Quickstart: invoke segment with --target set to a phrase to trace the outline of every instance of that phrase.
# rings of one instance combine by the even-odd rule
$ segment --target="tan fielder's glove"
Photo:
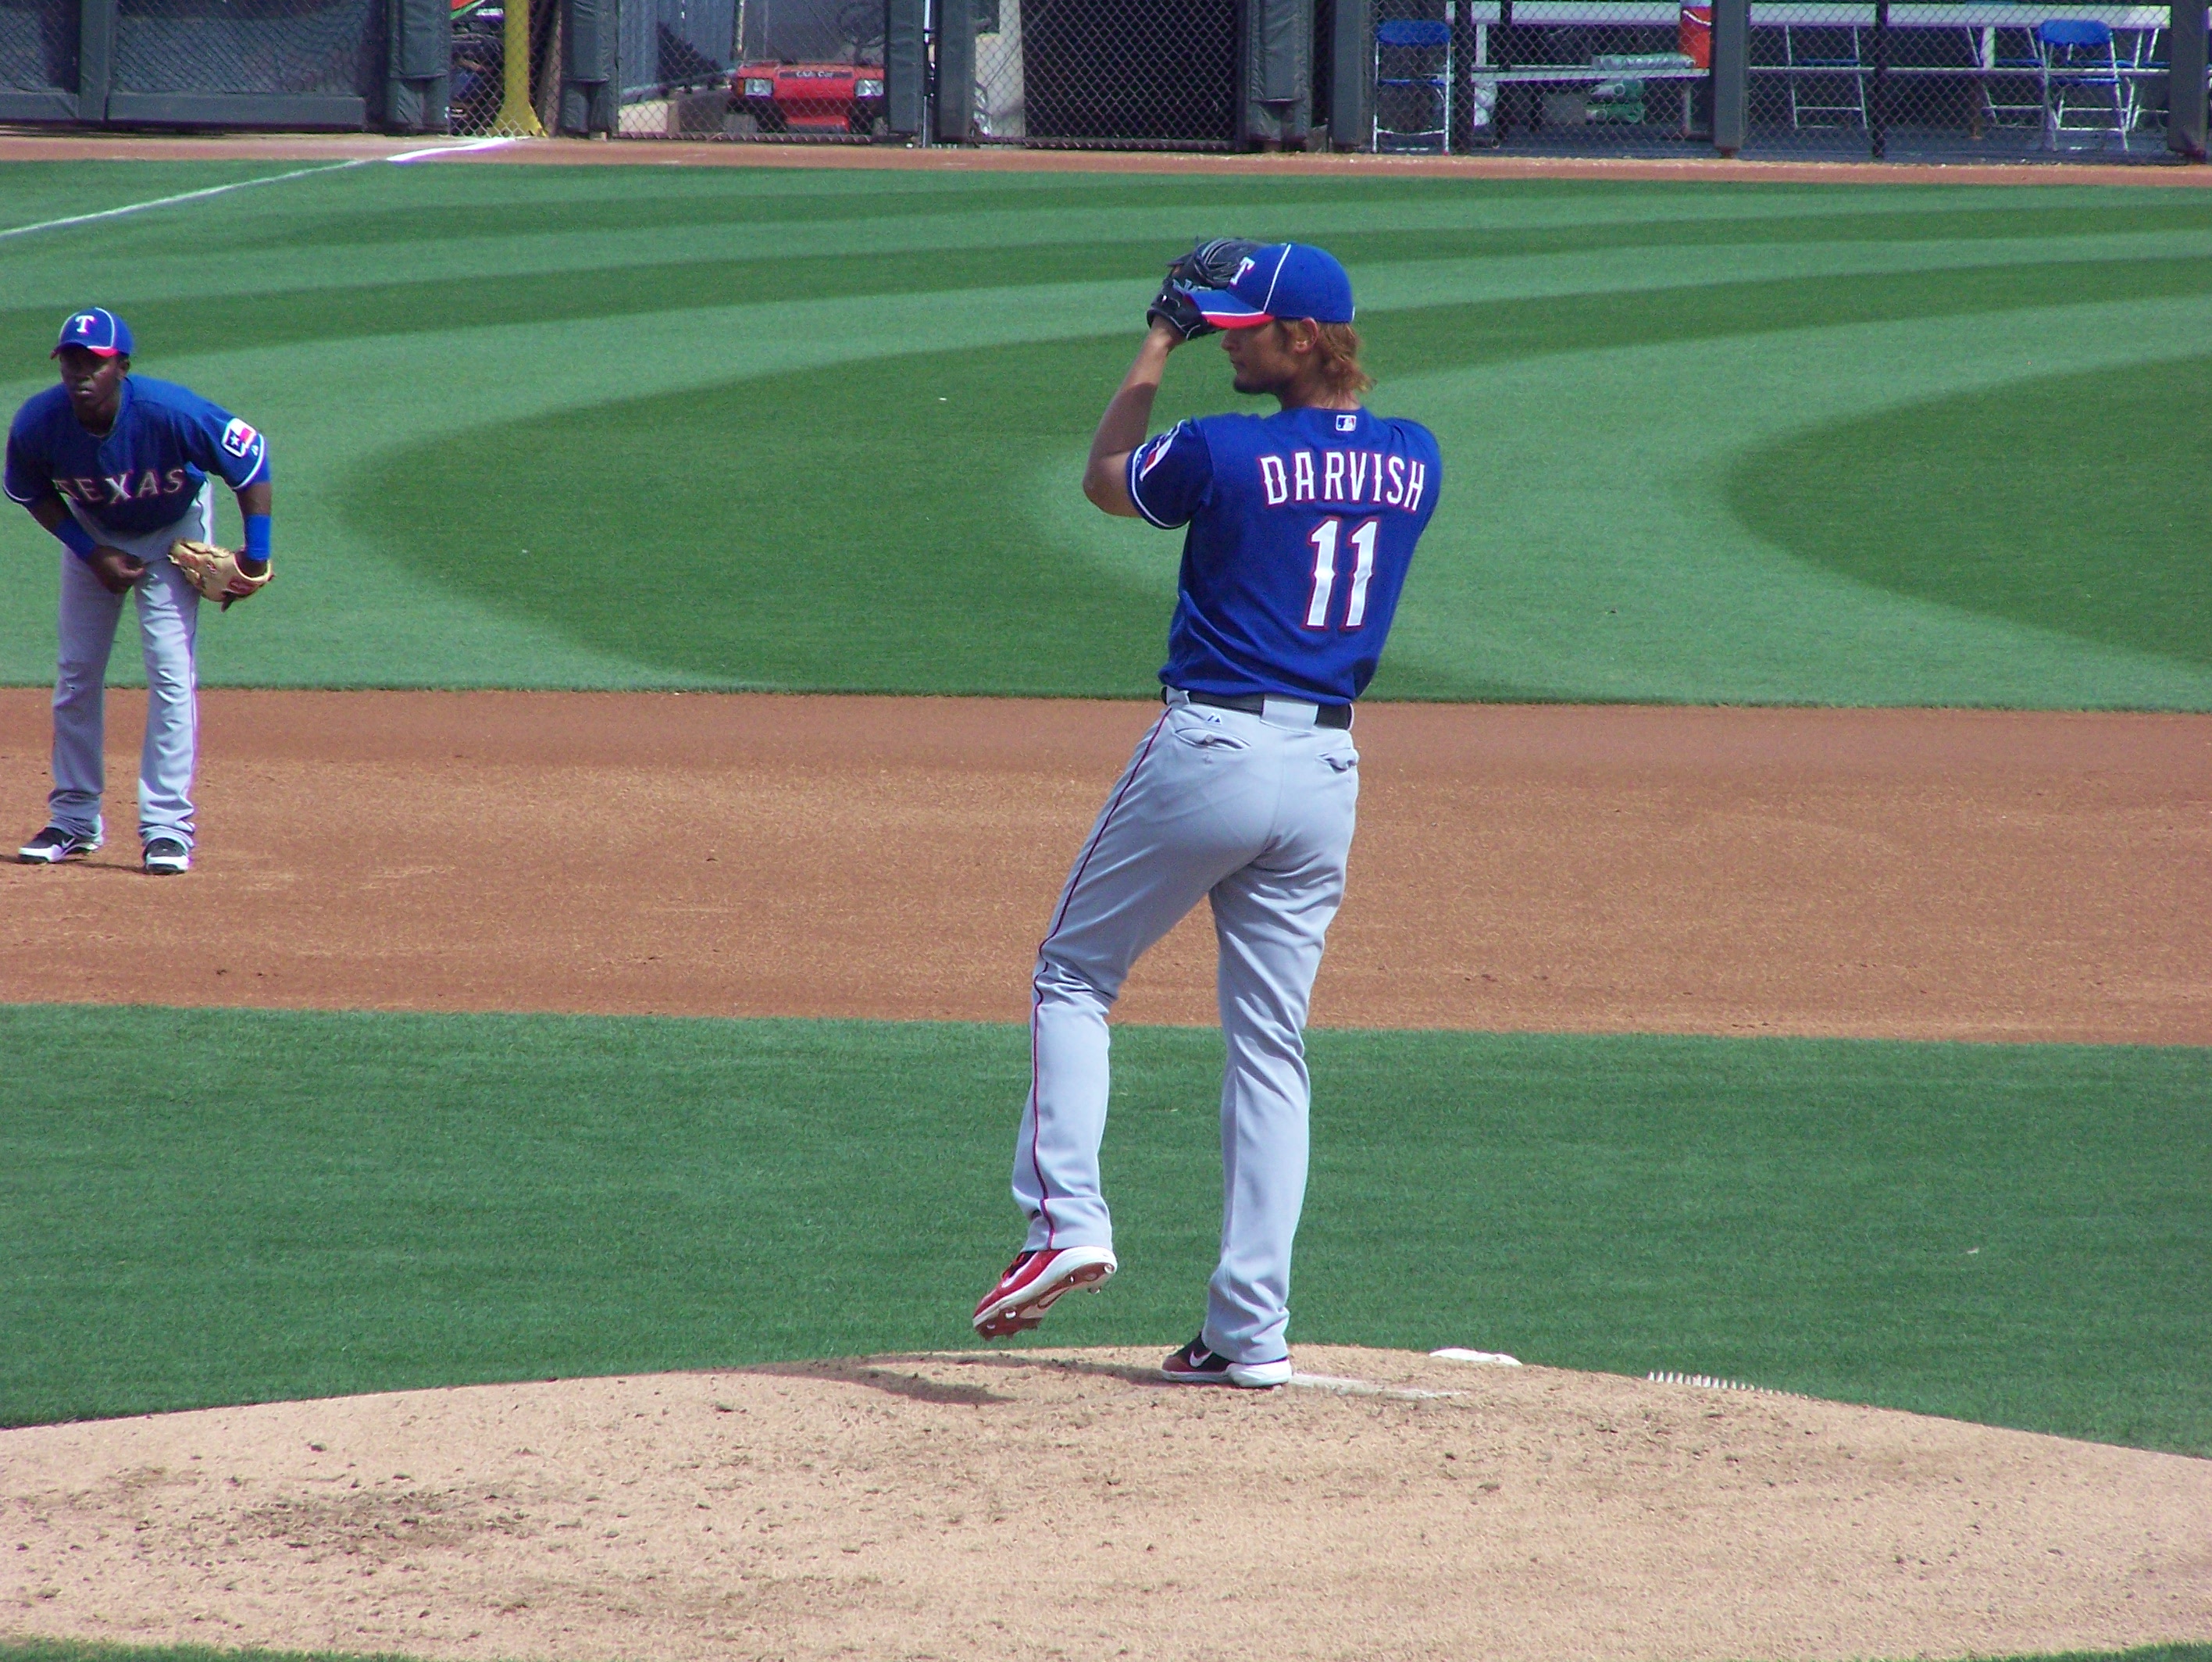
[[[234,602],[250,597],[269,581],[273,573],[273,565],[258,575],[249,575],[240,567],[238,554],[231,549],[197,540],[181,539],[172,543],[167,556],[205,600],[219,600],[225,610]]]

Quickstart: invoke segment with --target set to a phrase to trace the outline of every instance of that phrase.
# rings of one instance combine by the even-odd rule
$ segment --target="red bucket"
[[[1678,51],[1691,58],[1695,68],[1709,70],[1711,66],[1712,9],[1710,5],[1686,5],[1680,7],[1678,27]]]

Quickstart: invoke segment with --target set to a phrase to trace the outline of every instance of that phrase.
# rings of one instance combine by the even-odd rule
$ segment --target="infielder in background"
[[[1307,1177],[1310,1088],[1301,1036],[1326,932],[1342,896],[1358,784],[1351,707],[1374,674],[1417,541],[1433,512],[1441,480],[1437,444],[1421,425],[1365,412],[1351,283],[1335,258],[1310,246],[1209,243],[1177,263],[1147,316],[1152,328],[1095,435],[1083,488],[1097,507],[1167,529],[1188,525],[1162,695],[1167,708],[1140,743],[1076,858],[1041,947],[1032,988],[1032,1087],[1020,1121],[1012,1186],[1030,1225],[1025,1247],[975,1310],[975,1328],[988,1338],[1030,1329],[1066,1291],[1101,1283],[1117,1268],[1098,1163],[1109,1099],[1109,1011],[1134,961],[1203,898],[1210,899],[1218,944],[1218,999],[1228,1058],[1220,1111],[1224,1198],[1220,1253],[1200,1333],[1163,1365],[1173,1381],[1272,1387],[1292,1377],[1286,1342],[1291,1252]],[[1237,392],[1275,397],[1280,412],[1190,420],[1147,441],[1150,413],[1170,353],[1185,340],[1219,329]]]
[[[181,541],[215,556],[212,473],[234,490],[245,519],[246,549],[204,585],[226,607],[268,580],[272,490],[265,439],[252,427],[180,385],[131,376],[131,331],[112,312],[94,307],[69,318],[54,349],[60,384],[26,401],[13,419],[5,451],[4,489],[62,543],[52,775],[46,828],[18,852],[23,863],[53,864],[87,854],[102,843],[104,681],[125,596],[135,589],[149,696],[139,778],[138,822],[146,872],[167,876],[188,870],[197,829],[191,793],[197,757],[196,629],[201,589],[170,552]]]

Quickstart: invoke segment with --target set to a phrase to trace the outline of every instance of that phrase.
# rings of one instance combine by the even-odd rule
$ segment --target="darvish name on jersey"
[[[1261,453],[1255,459],[1265,503],[1270,507],[1292,504],[1382,506],[1417,513],[1426,487],[1428,469],[1421,460],[1378,452],[1332,449],[1318,452],[1300,448],[1287,454]]]
[[[1374,451],[1299,449],[1283,453],[1261,452],[1254,458],[1264,503],[1271,507],[1300,504],[1389,506],[1417,513],[1427,487],[1427,465],[1419,459]],[[1172,429],[1152,439],[1138,461],[1137,477],[1141,482],[1167,455],[1181,429]]]

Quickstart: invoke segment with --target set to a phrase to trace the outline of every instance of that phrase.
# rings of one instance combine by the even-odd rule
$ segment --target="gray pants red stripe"
[[[1135,961],[1203,899],[1211,902],[1219,952],[1217,991],[1227,1056],[1220,1109],[1224,1207],[1219,1262],[1210,1283],[1203,1337],[1209,1347],[1237,1362],[1272,1361],[1285,1355],[1291,1253],[1307,1178],[1310,1089],[1302,1034],[1328,928],[1340,903],[1358,795],[1358,756],[1349,732],[1177,701],[1140,744],[1077,858],[1040,951],[1032,990],[1033,1085],[1018,1137],[1012,1192],[1030,1221],[1029,1248],[1113,1244],[1111,1217],[1100,1186],[1099,1153],[1107,1119],[1109,1066],[1108,1014]]]

